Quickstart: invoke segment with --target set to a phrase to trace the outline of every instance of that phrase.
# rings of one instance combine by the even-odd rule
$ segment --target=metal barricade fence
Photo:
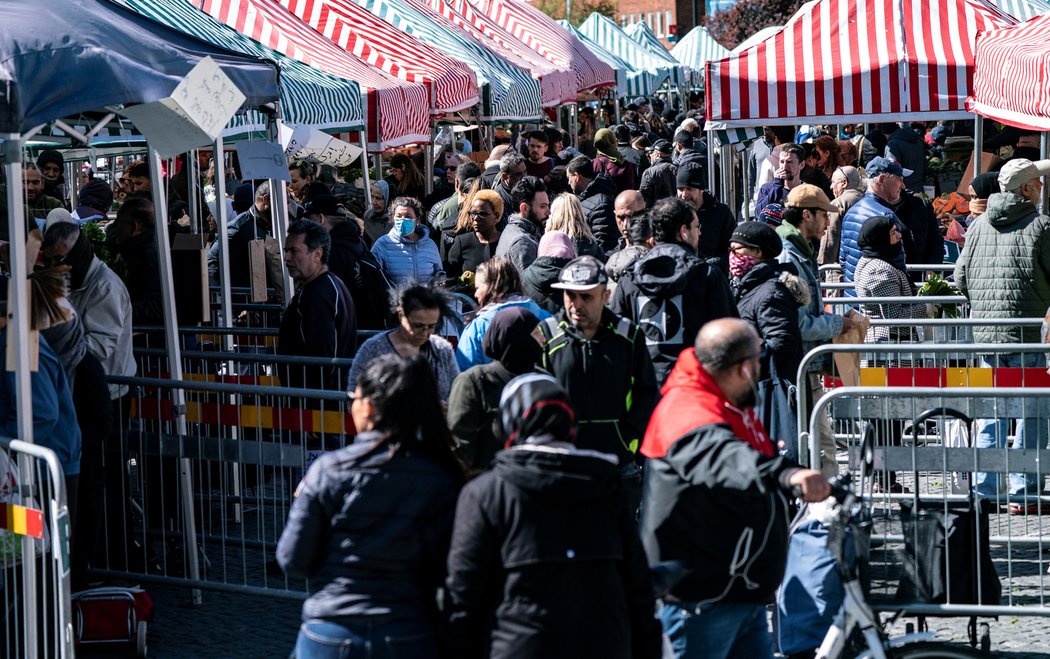
[[[982,476],[995,482],[1030,477],[1040,492],[1045,485],[1050,455],[1046,442],[1050,408],[1050,379],[1044,367],[989,367],[991,373],[973,374],[976,381],[991,375],[993,386],[876,386],[842,387],[829,392],[818,401],[808,416],[808,427],[816,429],[820,417],[830,411],[840,418],[848,418],[858,429],[847,445],[850,467],[856,471],[864,452],[860,440],[872,426],[874,471],[871,481],[863,486],[873,508],[871,550],[866,567],[875,610],[901,612],[922,616],[1050,616],[1046,587],[1050,542],[1050,519],[1042,513],[1050,498],[1034,494],[1015,501],[1027,508],[1027,514],[1010,514],[1003,506],[1011,500],[997,488],[983,496],[977,486]],[[988,433],[1001,421],[1020,417],[1041,427],[1022,430],[1040,437],[1037,443]],[[970,437],[959,442],[951,420],[945,420],[938,408],[954,408],[975,419]],[[937,410],[915,440],[907,424],[925,410]],[[913,583],[939,585],[937,596],[925,596]],[[1005,356],[1004,346],[974,345],[973,349],[988,355],[998,347]],[[874,484],[885,484],[894,473],[900,488],[875,488]],[[1020,386],[999,386],[1000,377],[1015,383],[1021,377]],[[1012,346],[1022,352],[1047,346]],[[921,513],[915,515],[912,503],[917,500]],[[979,494],[975,502],[970,495],[976,486]]]
[[[345,374],[312,381],[332,390],[290,388],[284,384],[289,373],[309,379],[308,370],[348,369],[350,360],[230,353],[186,352],[184,382],[172,382],[165,374],[166,357],[144,349],[140,353],[140,378],[109,378],[132,389],[119,403],[116,435],[105,455],[105,530],[93,564],[94,573],[110,576],[133,575],[136,580],[166,582],[185,586],[301,598],[308,592],[306,582],[287,580],[274,561],[274,551],[288,515],[294,489],[311,462],[323,451],[342,447],[354,434],[345,391]],[[185,410],[174,408],[172,392],[182,389],[186,396]],[[179,437],[175,421],[183,413],[189,433]],[[189,561],[189,552],[196,552],[197,561]]]
[[[2,599],[0,606],[0,656],[35,658],[72,657],[74,652],[70,584],[70,550],[71,522],[66,497],[66,478],[54,451],[18,440],[0,438],[0,595]]]

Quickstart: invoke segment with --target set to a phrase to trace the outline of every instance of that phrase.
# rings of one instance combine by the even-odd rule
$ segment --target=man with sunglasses
[[[645,433],[641,452],[647,459],[640,532],[650,564],[673,562],[687,574],[665,594],[659,616],[678,659],[725,657],[772,658],[773,652],[765,611],[783,577],[787,557],[789,520],[786,494],[794,489],[807,501],[822,501],[831,492],[828,482],[819,471],[802,468],[777,453],[753,407],[763,350],[762,339],[747,321],[726,318],[712,321],[701,328],[693,346],[682,351]]]

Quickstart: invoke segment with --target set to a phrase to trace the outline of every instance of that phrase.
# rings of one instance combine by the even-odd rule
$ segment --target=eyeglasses
[[[485,211],[468,211],[468,217],[475,218],[487,217],[492,215],[492,213]]]
[[[446,171],[455,171],[457,170],[457,166],[453,165],[449,165],[445,167]]]

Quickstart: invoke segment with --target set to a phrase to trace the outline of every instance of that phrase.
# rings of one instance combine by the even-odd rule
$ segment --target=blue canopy
[[[210,55],[246,96],[244,107],[256,107],[278,99],[278,72],[274,64],[221,49],[105,0],[81,0],[75,4],[65,0],[3,0],[3,29],[0,33],[0,133],[23,133],[49,121],[111,106],[153,102],[168,97],[184,76],[203,58]]]

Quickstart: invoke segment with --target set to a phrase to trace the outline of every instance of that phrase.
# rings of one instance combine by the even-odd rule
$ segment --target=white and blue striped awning
[[[990,0],[994,5],[1002,11],[1017,19],[1020,23],[1035,17],[1050,13],[1050,4],[1044,0]]]
[[[675,44],[670,53],[678,61],[689,67],[693,75],[693,83],[702,86],[703,82],[703,74],[707,61],[716,61],[729,56],[730,51],[717,41],[701,26],[697,26]]]
[[[657,88],[670,78],[673,85],[682,84],[682,68],[678,63],[672,64],[652,53],[628,36],[621,27],[610,19],[597,13],[592,13],[579,28],[581,33],[616,56],[630,64],[636,71],[645,71],[655,76]],[[631,91],[632,94],[647,95],[653,93],[655,89]]]
[[[505,60],[439,14],[422,5],[406,0],[352,0],[405,33],[439,49],[449,56],[463,61],[475,70],[482,93],[481,121],[493,123],[534,121],[542,116],[539,82],[528,71]]]
[[[344,132],[358,130],[364,127],[365,121],[360,87],[357,82],[322,72],[266,47],[206,14],[184,0],[119,0],[122,4],[160,23],[222,48],[276,62],[280,68],[280,96],[282,119],[291,125],[306,125],[329,132]],[[231,139],[263,131],[267,128],[266,118],[256,110],[233,117],[223,136]]]
[[[689,79],[691,72],[671,54],[647,24],[643,22],[638,22],[628,26],[624,30],[627,35],[652,54],[679,69],[680,84],[684,84]]]

